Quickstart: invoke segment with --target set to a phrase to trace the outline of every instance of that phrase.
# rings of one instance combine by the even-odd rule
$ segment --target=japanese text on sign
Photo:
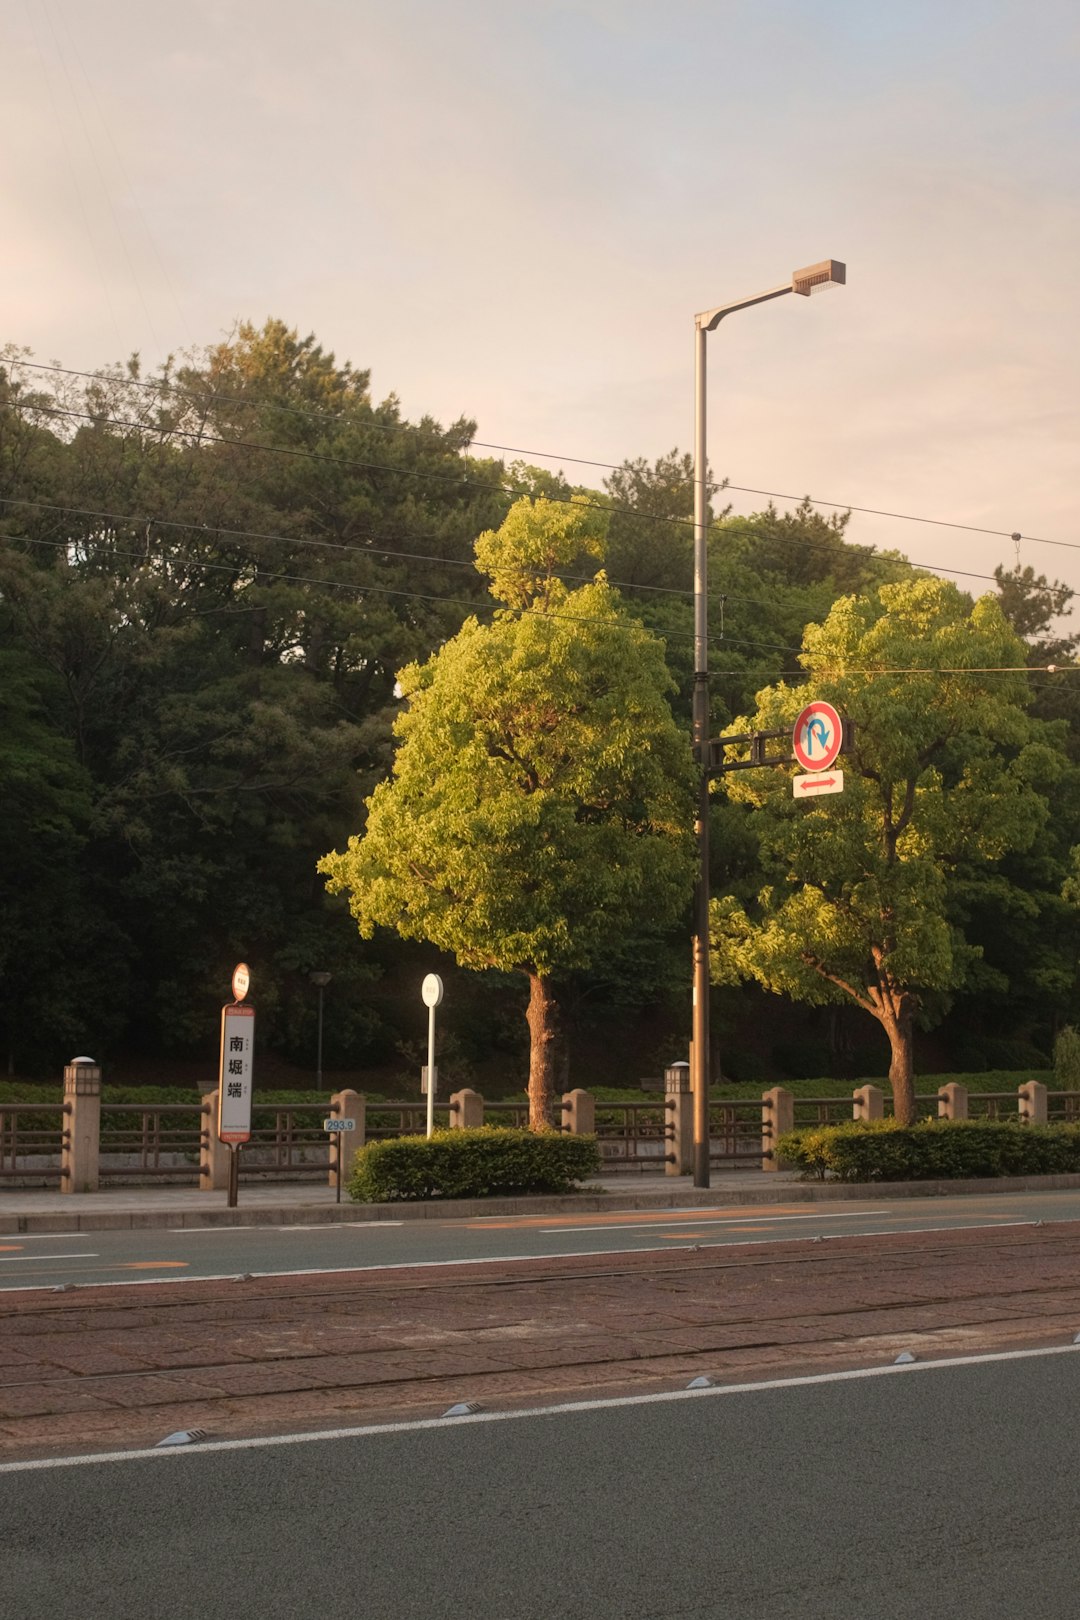
[[[218,1135],[220,1140],[234,1146],[250,1140],[251,1131],[252,1076],[255,1017],[254,1008],[248,1004],[233,1004],[222,1009],[221,1055],[219,1081]]]

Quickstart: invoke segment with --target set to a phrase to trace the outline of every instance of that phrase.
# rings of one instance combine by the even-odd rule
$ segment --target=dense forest
[[[571,501],[593,514],[564,580],[591,580],[600,565],[625,610],[663,639],[678,723],[688,728],[692,658],[692,473],[688,456],[628,460],[594,489],[491,451],[472,422],[404,421],[396,398],[373,402],[368,376],[275,320],[144,376],[137,360],[81,376],[9,347],[0,357],[0,1060],[10,1074],[49,1075],[77,1049],[150,1081],[164,1062],[214,1060],[218,1010],[237,959],[251,963],[264,1053],[301,1066],[312,1063],[316,998],[309,975],[328,972],[324,1049],[328,1069],[393,1075],[416,1068],[420,978],[434,966],[447,978],[442,1069],[449,1079],[522,1085],[528,1064],[523,991],[511,974],[462,970],[433,949],[383,932],[362,941],[343,897],[328,893],[317,863],[363,827],[365,801],[390,770],[400,671],[442,648],[471,617],[488,623],[496,607],[475,564],[474,547],[524,497]],[[1027,713],[1059,760],[1051,813],[1029,848],[960,872],[947,902],[971,949],[962,984],[923,1003],[919,1040],[932,1068],[976,1069],[1046,1063],[1058,1028],[1078,1017],[1075,851],[1080,847],[1080,689],[1066,673],[1022,676]],[[846,515],[823,516],[809,505],[733,517],[716,482],[710,543],[713,732],[754,711],[762,688],[807,679],[799,655],[806,627],[824,621],[837,600],[920,575],[902,556],[858,544]],[[567,1081],[631,1084],[682,1053],[688,1032],[688,923],[630,938],[614,918],[612,951],[561,983]],[[718,1068],[735,1080],[883,1072],[887,1051],[853,1008],[800,1006],[757,986],[737,983],[714,991]],[[986,580],[1035,667],[1070,661],[1077,639],[1059,629],[1072,593],[1020,564]],[[761,886],[761,854],[752,807],[718,792],[713,813],[713,893],[745,901]]]

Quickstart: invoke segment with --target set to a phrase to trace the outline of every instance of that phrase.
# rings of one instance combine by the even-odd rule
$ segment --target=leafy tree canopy
[[[578,509],[520,501],[498,535],[485,536],[478,551],[522,611],[502,610],[490,626],[472,620],[426,664],[409,666],[398,676],[407,707],[396,724],[399,745],[392,778],[375,788],[364,833],[320,863],[333,891],[346,891],[362,934],[382,925],[437,945],[467,967],[511,969],[529,976],[533,1044],[529,1083],[534,1125],[551,1119],[556,1008],[550,980],[603,959],[619,936],[647,918],[661,925],[674,919],[688,898],[693,859],[690,835],[693,771],[687,739],[673,721],[666,699],[671,684],[660,643],[622,611],[617,594],[601,580],[571,590],[550,572],[578,552],[591,523]]]
[[[843,758],[845,792],[810,804],[792,801],[789,773],[773,769],[731,773],[724,780],[731,800],[752,807],[766,883],[750,909],[730,900],[714,904],[718,977],[752,977],[769,989],[809,1002],[852,1001],[879,1020],[891,1044],[890,1076],[900,1117],[913,1114],[912,1028],[915,1015],[929,995],[963,986],[977,956],[949,908],[956,871],[998,862],[1009,850],[1029,848],[1049,816],[1044,790],[1064,768],[1055,740],[1028,718],[1025,676],[989,671],[1023,665],[1024,649],[992,596],[971,604],[951,583],[922,578],[837,601],[824,623],[807,627],[801,661],[809,679],[803,688],[781,684],[760,693],[757,712],[745,728],[789,728],[809,695],[829,701],[855,723],[855,750]]]

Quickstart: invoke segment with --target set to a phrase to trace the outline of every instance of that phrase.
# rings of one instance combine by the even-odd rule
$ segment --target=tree
[[[824,623],[807,627],[801,659],[809,677],[806,688],[779,684],[760,693],[757,715],[736,729],[789,727],[809,695],[829,701],[855,723],[855,749],[843,759],[845,793],[809,804],[793,802],[788,773],[772,769],[730,773],[725,779],[730,799],[752,808],[767,883],[748,910],[731,899],[714,904],[718,978],[754,978],[769,990],[811,1003],[852,1001],[878,1021],[890,1042],[890,1079],[897,1118],[914,1119],[913,1031],[916,1015],[941,1016],[946,995],[970,981],[980,953],[965,936],[953,904],[957,873],[996,864],[1009,850],[1029,848],[1048,818],[1046,787],[1064,768],[1055,735],[1028,718],[1026,676],[989,671],[1023,665],[1025,650],[992,596],[971,604],[951,583],[920,579],[837,601]]]
[[[486,626],[473,619],[424,665],[411,664],[398,677],[407,706],[397,722],[398,747],[393,776],[370,796],[365,832],[319,863],[332,891],[348,893],[353,914],[367,938],[378,924],[452,952],[465,967],[519,972],[529,979],[530,1123],[537,1130],[551,1125],[559,1018],[555,979],[602,962],[643,919],[661,927],[680,915],[692,883],[693,768],[688,741],[671,716],[662,644],[623,612],[617,595],[602,578],[571,591],[553,573],[595,547],[598,515],[584,506],[543,500],[517,502],[500,530],[480,536],[476,551],[503,601],[515,601]]]

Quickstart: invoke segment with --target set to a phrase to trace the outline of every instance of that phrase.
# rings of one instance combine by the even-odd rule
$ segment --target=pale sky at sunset
[[[693,311],[764,289],[824,256],[847,261],[849,286],[812,300],[788,298],[727,320],[710,340],[710,458],[735,483],[1019,531],[1080,545],[1080,6],[1064,0],[455,0],[0,0],[4,96],[0,191],[3,291],[0,340],[30,345],[39,357],[89,369],[138,349],[150,367],[170,351],[217,339],[240,317],[279,316],[371,373],[376,398],[396,391],[407,415],[475,416],[480,440],[611,461],[691,446]],[[857,517],[850,537],[899,547],[916,560],[988,572],[1014,555],[1009,540]],[[1024,542],[1021,559],[1080,588],[1080,552]],[[761,498],[735,494],[736,510],[754,510]]]

